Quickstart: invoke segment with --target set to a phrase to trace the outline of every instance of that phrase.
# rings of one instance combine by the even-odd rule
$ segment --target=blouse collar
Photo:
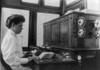
[[[17,36],[13,30],[9,29],[8,28],[8,32],[14,36],[17,37]]]

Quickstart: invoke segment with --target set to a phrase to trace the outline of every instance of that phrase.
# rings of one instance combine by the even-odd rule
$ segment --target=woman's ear
[[[16,24],[12,23],[10,28],[13,30],[15,30],[15,25]]]
[[[13,22],[10,29],[14,31],[16,34],[16,30],[15,25]]]
[[[11,27],[14,27],[15,26],[13,22],[11,25]]]

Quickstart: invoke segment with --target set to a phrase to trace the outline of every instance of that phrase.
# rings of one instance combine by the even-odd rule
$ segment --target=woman
[[[31,70],[31,68],[21,66],[21,64],[25,64],[32,60],[33,59],[37,59],[37,56],[34,55],[34,56],[26,58],[23,58],[24,54],[23,53],[22,48],[18,40],[17,35],[18,34],[20,34],[22,30],[23,23],[25,22],[25,18],[21,15],[16,14],[18,15],[13,15],[7,18],[6,25],[8,29],[8,30],[3,40],[1,47],[1,49],[4,61],[14,70]]]

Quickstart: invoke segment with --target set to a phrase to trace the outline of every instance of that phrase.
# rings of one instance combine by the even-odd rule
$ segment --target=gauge
[[[79,38],[80,37],[84,37],[84,36],[86,32],[84,28],[79,28],[78,33]]]
[[[78,26],[84,26],[85,24],[85,18],[83,17],[79,17],[78,22]]]
[[[95,20],[94,25],[95,27],[99,28],[100,26],[100,19],[96,19],[98,20]]]
[[[97,37],[100,37],[100,30],[98,31],[95,32],[95,33]]]
[[[95,27],[93,30],[93,33],[95,37],[100,37],[100,29],[99,29]]]

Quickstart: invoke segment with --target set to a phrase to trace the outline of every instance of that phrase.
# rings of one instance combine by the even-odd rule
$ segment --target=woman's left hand
[[[38,60],[40,58],[38,56],[34,55],[32,55],[32,56],[34,60]]]

